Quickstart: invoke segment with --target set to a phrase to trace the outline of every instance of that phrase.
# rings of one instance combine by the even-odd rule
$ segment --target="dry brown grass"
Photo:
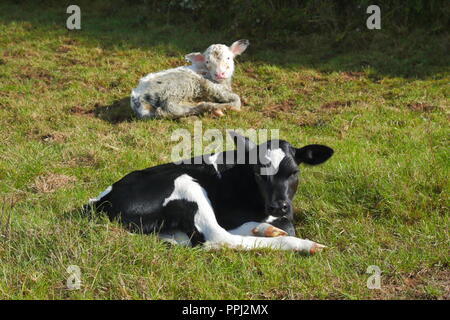
[[[77,179],[75,177],[62,174],[49,173],[43,175],[37,176],[34,182],[33,186],[33,190],[39,193],[51,193],[56,191],[59,189],[63,188],[72,183],[76,182]]]

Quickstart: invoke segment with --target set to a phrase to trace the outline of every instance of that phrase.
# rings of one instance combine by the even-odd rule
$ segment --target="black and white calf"
[[[257,146],[247,138],[230,131],[237,148],[234,150],[203,156],[200,165],[194,157],[189,164],[181,164],[169,163],[130,173],[109,187],[96,198],[89,201],[94,210],[106,212],[111,220],[117,219],[132,231],[146,233],[156,233],[162,238],[195,245],[202,244],[209,248],[224,246],[243,249],[266,248],[302,251],[312,253],[325,247],[312,241],[296,238],[293,223],[292,200],[298,185],[298,165],[302,163],[313,165],[322,163],[332,156],[333,149],[320,145],[309,145],[297,149],[284,140],[270,140]],[[257,153],[256,160],[251,158]],[[235,159],[230,165],[229,159]]]

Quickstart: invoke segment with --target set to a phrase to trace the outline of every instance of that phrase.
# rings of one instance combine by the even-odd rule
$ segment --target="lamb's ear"
[[[205,61],[205,58],[203,54],[199,52],[194,52],[186,55],[185,56],[186,61],[187,61],[194,64],[196,63],[200,63]]]
[[[246,152],[251,150],[257,147],[256,144],[246,137],[243,136],[234,131],[229,130],[228,133],[231,137],[232,138],[235,145],[238,150],[243,147],[244,147]]]
[[[320,164],[324,162],[330,158],[334,153],[333,149],[323,145],[312,144],[295,150],[295,159],[298,164],[303,163],[311,165],[315,165]]]
[[[231,52],[236,56],[241,54],[246,50],[249,45],[249,40],[243,39],[242,39],[233,43],[230,47]]]

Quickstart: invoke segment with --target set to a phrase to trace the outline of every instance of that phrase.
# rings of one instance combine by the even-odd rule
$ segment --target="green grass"
[[[325,36],[309,36],[288,47],[272,47],[254,38],[248,51],[239,60],[233,86],[246,102],[242,113],[229,112],[224,118],[201,117],[203,128],[279,129],[281,137],[298,146],[313,143],[327,144],[335,150],[333,158],[322,166],[301,169],[302,182],[295,198],[297,232],[301,236],[328,245],[331,249],[310,258],[289,252],[220,250],[215,252],[167,246],[152,236],[130,235],[119,226],[102,218],[88,220],[75,212],[82,204],[128,172],[170,161],[171,133],[177,128],[185,128],[192,132],[195,119],[109,122],[93,115],[97,106],[107,106],[128,96],[140,77],[147,73],[183,64],[183,54],[203,49],[210,43],[235,41],[215,32],[201,33],[194,27],[160,26],[149,21],[145,24],[131,11],[103,15],[82,9],[82,31],[65,30],[65,8],[46,10],[2,4],[0,8],[0,150],[0,299],[257,299],[311,299],[449,298],[449,128],[448,121],[450,65],[445,45],[449,35],[430,36],[420,31],[410,35],[391,37],[380,32],[368,45],[333,52]],[[82,289],[71,291],[66,288],[67,268],[70,264],[81,267]],[[369,290],[366,286],[368,265],[378,265],[382,271],[381,290]]]

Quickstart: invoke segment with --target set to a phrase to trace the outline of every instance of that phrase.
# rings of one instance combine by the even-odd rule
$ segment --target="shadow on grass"
[[[126,97],[118,100],[115,100],[112,104],[103,106],[100,105],[96,105],[94,111],[95,116],[99,118],[112,124],[116,124],[118,123],[130,121],[134,119],[134,114],[130,106],[130,97]]]
[[[443,73],[447,72],[450,61],[448,53],[449,34],[431,35],[428,31],[422,30],[397,32],[397,36],[384,30],[372,31],[364,31],[354,30],[339,34],[315,34],[305,35],[287,44],[280,43],[269,35],[263,39],[250,39],[251,45],[249,49],[239,60],[265,63],[290,68],[311,68],[323,72],[358,72],[370,70],[375,80],[387,76],[391,77],[414,78],[442,77]],[[168,57],[182,56],[190,52],[204,50],[210,43],[224,43],[228,44],[237,39],[229,39],[226,35],[214,30],[202,31],[195,24],[179,26],[164,24],[158,24],[152,20],[149,12],[136,6],[121,7],[113,4],[104,4],[100,7],[93,5],[82,5],[82,30],[70,31],[65,28],[67,16],[65,12],[66,5],[62,3],[43,6],[23,2],[19,4],[0,4],[0,25],[21,22],[26,23],[25,28],[39,37],[44,38],[63,36],[82,39],[84,46],[99,46],[105,49],[150,49]]]

